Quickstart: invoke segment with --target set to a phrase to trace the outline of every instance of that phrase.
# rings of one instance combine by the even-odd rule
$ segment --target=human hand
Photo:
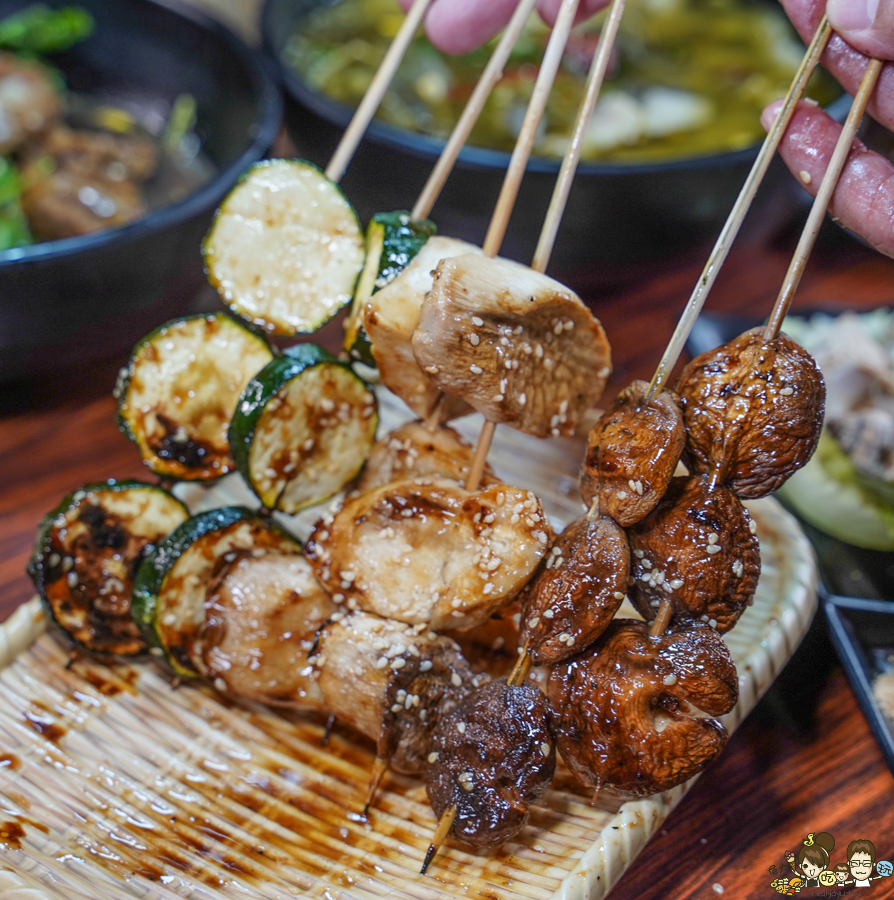
[[[509,21],[520,0],[434,0],[426,16],[426,32],[431,43],[446,53],[459,54],[466,53],[483,44],[500,31]],[[537,8],[542,18],[551,26],[555,22],[562,0],[538,0]],[[575,21],[583,21],[608,4],[609,0],[581,0]],[[398,0],[405,11],[411,7],[413,0]]]
[[[861,236],[883,253],[894,257],[894,164],[881,155],[871,152],[860,141],[855,141],[830,204],[830,213],[844,225]],[[894,0],[829,0],[826,10],[835,31],[822,58],[823,64],[851,95],[856,92],[870,55],[894,60]],[[780,148],[780,153],[788,166],[812,195],[816,194],[842,127],[817,107],[802,102],[796,110]],[[894,63],[884,65],[868,110],[874,118],[889,129],[894,129]],[[805,41],[810,41],[823,12],[823,0],[782,0],[787,13]],[[763,111],[762,124],[769,129],[781,104],[778,100]]]

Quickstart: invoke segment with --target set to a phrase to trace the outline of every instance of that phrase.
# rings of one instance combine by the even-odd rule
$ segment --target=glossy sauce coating
[[[611,518],[583,516],[571,523],[553,544],[524,593],[521,623],[521,641],[535,665],[553,664],[583,650],[603,632],[626,596],[630,566],[630,553],[626,534]]]
[[[544,554],[551,536],[550,525],[534,493],[502,484],[470,493],[452,480],[432,478],[393,482],[345,503],[341,510],[318,523],[305,550],[317,576],[336,602],[410,624],[424,624],[436,630],[468,629],[483,621],[522,589]]]
[[[723,632],[731,629],[753,597],[760,571],[760,554],[755,523],[730,488],[720,485],[712,488],[708,476],[674,478],[665,496],[650,515],[628,531],[632,553],[630,599],[646,620],[654,618],[662,599],[672,598],[674,619],[701,619]]]
[[[581,654],[553,667],[547,692],[554,717],[559,752],[575,775],[598,790],[607,787],[631,799],[670,789],[692,777],[724,748],[728,735],[721,723],[710,717],[725,714],[735,705],[739,691],[736,670],[725,644],[715,630],[699,622],[673,627],[661,637],[649,637],[647,623],[615,619],[597,642]]]
[[[455,805],[457,810],[452,833],[458,839],[475,847],[494,847],[512,838],[527,823],[529,807],[543,796],[551,782],[555,766],[555,744],[550,725],[550,711],[546,699],[539,689],[528,684],[512,687],[499,679],[477,689],[449,714],[442,716],[434,733],[426,787],[429,803],[438,817]]]
[[[598,500],[600,513],[611,516],[620,526],[628,527],[648,515],[664,494],[682,454],[686,439],[681,412],[676,397],[668,391],[661,391],[646,404],[644,397],[649,387],[646,381],[633,381],[615,400],[589,433],[588,448],[581,476],[581,494],[588,507]]]
[[[825,407],[825,381],[809,353],[784,333],[765,345],[760,327],[744,333],[731,342],[697,357],[684,368],[677,386],[687,432],[685,462],[692,473],[707,473],[724,482],[741,498],[758,498],[772,493],[809,460],[819,439]]]

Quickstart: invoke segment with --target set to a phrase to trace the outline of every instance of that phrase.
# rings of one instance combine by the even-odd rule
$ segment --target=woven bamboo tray
[[[68,652],[46,629],[37,598],[22,606],[0,630],[0,896],[5,900],[175,900],[322,898],[326,900],[369,900],[380,897],[422,900],[462,897],[472,900],[598,900],[606,895],[689,787],[624,805],[616,816],[591,808],[587,791],[560,765],[554,784],[517,840],[496,851],[471,853],[448,841],[425,878],[417,874],[435,825],[421,782],[390,773],[366,823],[359,815],[374,756],[373,744],[337,727],[326,747],[321,746],[322,721],[228,701],[201,685],[173,685],[168,675],[152,663],[106,667],[84,659],[67,666]],[[758,526],[763,568],[755,603],[725,638],[739,669],[740,700],[724,722],[732,731],[753,707],[800,642],[816,608],[816,573],[811,549],[794,520],[772,499],[748,504]],[[582,444],[571,440],[541,441],[500,428],[490,459],[505,480],[534,489],[557,526],[581,512],[576,486]],[[237,476],[208,489],[187,486],[180,494],[194,510],[252,500]],[[409,416],[391,397],[382,397],[382,427],[390,429]],[[303,538],[318,511],[287,521]],[[481,422],[473,417],[458,424],[473,439]]]

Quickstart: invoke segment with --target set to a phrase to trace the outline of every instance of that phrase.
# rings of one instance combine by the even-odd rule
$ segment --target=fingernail
[[[870,27],[876,16],[880,0],[828,0],[826,9],[831,25],[836,31],[843,32],[861,31]]]

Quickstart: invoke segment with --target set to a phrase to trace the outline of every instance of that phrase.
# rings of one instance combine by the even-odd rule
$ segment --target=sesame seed
[[[479,336],[475,333],[471,333],[468,337],[469,342],[473,346],[478,346],[480,342]]]
[[[811,184],[813,179],[809,172],[802,169],[799,173],[799,177],[802,182],[806,185]]]
[[[707,546],[707,552],[712,555],[721,552],[721,548],[718,544],[714,544]]]
[[[548,609],[543,612],[543,618],[550,619],[554,618],[554,612],[552,609]]]
[[[780,391],[780,394],[784,396],[790,396],[794,394],[794,389],[790,387],[786,387]]]
[[[406,664],[406,659],[400,657],[393,660],[391,664],[392,669],[398,669],[403,668]]]
[[[674,590],[678,590],[683,587],[684,583],[682,579],[674,579],[669,582],[670,588]]]
[[[711,532],[708,536],[708,544],[713,545],[717,543],[719,539],[719,534]]]
[[[626,491],[619,491],[616,495],[618,499],[622,499],[620,500],[626,499],[628,495]]]
[[[499,393],[495,395],[494,394],[493,401],[498,403],[503,401],[505,399],[503,393]]]
[[[753,519],[749,521],[749,530],[752,534],[756,534],[757,530],[757,522]]]
[[[473,784],[469,781],[460,782],[462,787],[465,792],[471,792],[474,788]]]
[[[484,322],[483,319],[477,316],[472,316],[472,323],[477,327],[483,326]]]
[[[617,591],[613,593],[613,597],[615,600],[622,601],[626,598],[626,594]]]
[[[472,364],[470,367],[470,371],[474,374],[479,375],[483,373],[483,369],[479,366]]]
[[[424,371],[429,374],[433,375],[437,375],[440,371],[438,366],[434,365],[430,365],[425,367]]]
[[[526,397],[526,393],[523,392],[518,395],[518,404],[525,407],[527,398]]]
[[[466,723],[464,722],[459,722],[456,727],[460,734],[464,734],[466,730]]]
[[[740,578],[744,573],[744,567],[743,563],[739,560],[735,560],[732,567],[734,575]]]
[[[663,684],[669,686],[675,684],[677,681],[677,677],[675,673],[670,673],[663,678]]]
[[[535,616],[528,620],[528,627],[533,629],[539,625],[540,620],[540,616]]]
[[[78,583],[78,577],[76,572],[70,571],[66,577],[66,582],[69,587],[72,588],[76,587]]]
[[[548,757],[550,753],[550,746],[545,742],[541,742],[540,747],[540,751],[543,757]]]
[[[428,754],[428,762],[431,764],[435,763],[439,758],[439,752],[433,751]]]
[[[717,625],[717,620],[712,618],[713,619],[710,619],[708,623],[711,627],[716,629]]]
[[[451,684],[455,687],[460,687],[462,683],[461,677],[455,672],[451,676]],[[465,726],[463,724],[463,731]]]

